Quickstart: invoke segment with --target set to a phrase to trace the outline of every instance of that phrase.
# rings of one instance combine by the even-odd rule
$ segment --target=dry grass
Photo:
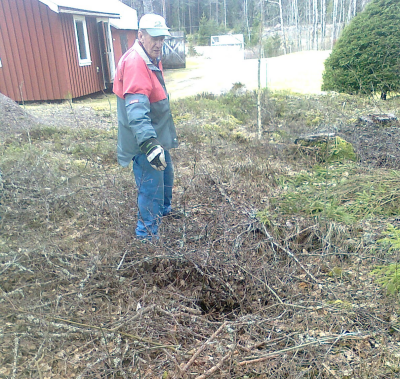
[[[328,219],[302,215],[276,214],[272,223],[262,223],[258,217],[259,211],[271,209],[270,200],[285,194],[279,178],[313,168],[313,157],[292,150],[294,137],[313,127],[317,115],[326,121],[335,119],[339,126],[362,110],[354,106],[350,115],[335,113],[334,102],[276,94],[266,100],[264,140],[254,141],[255,126],[251,114],[239,121],[244,112],[237,107],[235,115],[228,105],[236,102],[249,110],[249,98],[233,97],[224,105],[210,95],[186,100],[173,106],[182,144],[173,154],[176,171],[174,208],[182,217],[165,219],[162,224],[160,242],[144,244],[134,240],[136,190],[130,169],[120,169],[115,162],[115,124],[103,129],[87,128],[80,119],[80,127],[42,127],[9,135],[1,149],[3,185],[0,250],[0,378],[397,378],[400,359],[398,313],[398,300],[386,295],[369,274],[373,266],[393,261],[393,253],[374,250],[387,221],[396,222],[395,218],[368,219],[349,225]]]

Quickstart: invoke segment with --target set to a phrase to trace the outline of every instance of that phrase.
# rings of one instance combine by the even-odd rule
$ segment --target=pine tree
[[[330,90],[352,94],[359,93],[381,93],[382,98],[386,98],[386,93],[399,91],[400,87],[400,0],[373,0],[361,13],[356,16],[344,30],[334,47],[330,56],[325,62],[322,90]]]

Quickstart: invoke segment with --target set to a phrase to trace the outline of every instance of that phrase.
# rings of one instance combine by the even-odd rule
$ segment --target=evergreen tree
[[[387,92],[398,92],[400,88],[400,0],[373,0],[361,13],[356,16],[344,30],[334,47],[330,56],[325,62],[325,68],[322,89],[352,94],[357,93],[369,93],[380,92],[385,99]]]
[[[199,45],[210,45],[211,36],[214,35],[224,34],[225,32],[224,26],[222,24],[220,25],[213,19],[207,19],[207,17],[203,14],[202,18],[200,20],[199,24],[198,41],[197,41]]]

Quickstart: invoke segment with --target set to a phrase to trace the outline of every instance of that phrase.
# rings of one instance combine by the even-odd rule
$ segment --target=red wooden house
[[[120,19],[110,19],[111,32],[113,41],[113,46],[115,63],[117,64],[119,60],[122,56],[134,43],[137,37],[138,21],[137,14],[136,10],[129,7],[120,2],[118,2],[116,10],[120,13]]]
[[[27,101],[60,100],[80,97],[110,88],[114,77],[115,65],[124,50],[126,44],[131,45],[136,37],[137,25],[137,12],[117,0],[0,0],[0,92],[18,102]]]

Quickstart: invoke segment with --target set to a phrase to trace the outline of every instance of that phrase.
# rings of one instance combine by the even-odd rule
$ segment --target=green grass
[[[400,229],[395,227],[391,224],[388,224],[387,229],[383,233],[384,237],[377,241],[377,246],[386,251],[391,258],[391,260],[396,262],[386,265],[380,265],[371,271],[371,274],[375,276],[375,279],[378,284],[386,288],[387,292],[391,294],[398,294],[400,291],[400,267],[398,259],[398,255],[400,252]]]
[[[371,170],[367,172],[361,170],[354,164],[337,164],[327,167],[316,166],[310,171],[297,172],[292,175],[279,177],[278,182],[283,191],[282,196],[271,199],[271,209],[261,211],[259,215],[260,219],[266,222],[270,219],[271,212],[276,212],[287,215],[301,215],[318,219],[325,219],[343,223],[349,225],[353,223],[377,217],[392,217],[400,214],[400,174],[395,171],[382,172],[381,170]]]

